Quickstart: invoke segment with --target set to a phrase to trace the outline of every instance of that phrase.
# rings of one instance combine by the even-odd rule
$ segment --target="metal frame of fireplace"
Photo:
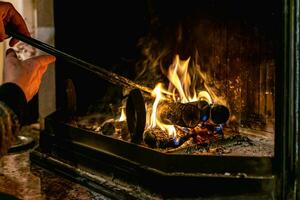
[[[46,118],[45,134],[42,135],[41,146],[45,152],[63,159],[72,166],[76,166],[86,168],[93,172],[114,173],[113,177],[127,182],[132,182],[146,188],[163,195],[172,196],[186,196],[199,194],[200,191],[204,191],[208,194],[214,194],[217,187],[219,192],[226,193],[233,193],[234,191],[239,193],[250,192],[270,192],[274,186],[275,180],[272,171],[273,159],[269,157],[256,157],[252,158],[248,157],[228,156],[203,156],[180,154],[169,154],[160,152],[156,150],[132,143],[112,138],[112,137],[94,133],[83,129],[73,127],[62,122],[62,113],[57,112]],[[238,192],[235,188],[239,188]]]
[[[283,0],[282,5],[282,21],[283,27],[280,57],[280,67],[276,68],[276,100],[275,153],[274,157],[209,156],[202,156],[171,154],[166,154],[149,148],[125,141],[114,139],[108,136],[93,133],[83,129],[73,127],[63,122],[67,116],[59,110],[45,118],[45,129],[40,139],[40,147],[31,153],[31,160],[36,163],[92,188],[112,198],[118,199],[139,198],[135,195],[108,186],[102,181],[94,177],[107,177],[112,181],[117,180],[126,185],[141,187],[146,191],[153,192],[163,197],[169,198],[174,197],[195,197],[218,194],[222,195],[245,194],[263,194],[270,198],[283,199],[296,199],[300,197],[299,177],[298,172],[300,155],[298,151],[299,139],[299,88],[300,82],[299,63],[299,18],[299,1]]]

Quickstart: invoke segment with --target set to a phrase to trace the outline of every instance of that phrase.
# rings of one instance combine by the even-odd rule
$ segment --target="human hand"
[[[55,62],[55,57],[50,55],[42,55],[30,58],[26,60],[22,61],[18,59],[16,54],[13,49],[8,49],[6,52],[6,56],[4,70],[4,83],[11,82],[17,84],[23,91],[26,97],[27,101],[31,100],[36,93],[37,93],[41,83],[42,77],[46,70],[49,64]]]
[[[21,15],[18,12],[11,3],[5,2],[0,2],[0,42],[1,42],[9,37],[6,33],[5,31],[7,27],[9,27],[19,32],[20,33],[30,37],[30,34],[28,30],[25,22]],[[10,46],[14,46],[18,41],[17,39],[13,38],[12,38],[9,43]]]

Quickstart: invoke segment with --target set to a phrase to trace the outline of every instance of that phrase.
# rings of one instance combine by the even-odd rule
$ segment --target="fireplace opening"
[[[131,3],[126,2],[123,6],[108,5],[108,9],[97,16],[99,26],[106,25],[96,33],[89,33],[96,41],[96,47],[88,51],[86,45],[73,52],[92,60],[101,66],[106,66],[118,74],[129,78],[139,85],[149,87],[153,94],[143,93],[146,113],[146,121],[139,140],[144,146],[164,152],[200,154],[224,154],[244,156],[274,156],[275,98],[275,70],[278,64],[279,41],[280,35],[279,28],[278,18],[280,14],[276,4],[263,3],[258,10],[254,2],[241,3],[236,1],[223,2],[215,1],[206,1],[199,3],[168,2],[160,3],[150,1],[148,4],[139,3],[140,9],[131,8],[131,10],[122,9],[130,7]],[[85,129],[85,130],[130,142],[132,140],[125,117],[126,103],[130,90],[112,85],[102,84],[102,80],[90,80],[93,75],[76,72],[70,72],[69,67],[63,76],[65,88],[69,92],[64,106],[71,110],[70,118],[65,122],[72,126]],[[57,23],[57,46],[67,49],[70,42],[60,35],[60,24],[66,25],[59,19]],[[115,13],[124,14],[129,11],[133,12],[136,18],[128,17],[111,19]],[[57,7],[59,15],[60,3]],[[82,52],[82,48],[86,48],[86,52]]]
[[[95,72],[86,70],[61,60],[57,61],[56,81],[57,89],[57,111],[46,118],[44,135],[42,134],[40,151],[54,158],[69,164],[77,169],[83,169],[93,173],[112,173],[114,177],[170,195],[175,187],[184,196],[194,193],[182,188],[182,184],[189,183],[192,189],[203,185],[202,191],[213,192],[212,187],[222,184],[229,184],[222,190],[226,193],[229,186],[242,188],[239,192],[263,190],[273,194],[275,187],[274,169],[276,116],[275,109],[277,102],[275,98],[276,74],[282,63],[282,7],[280,2],[266,1],[228,1],[209,0],[205,1],[129,1],[113,1],[100,7],[75,2],[71,4],[61,1],[54,1],[56,48],[60,49],[116,74],[116,76],[101,78]],[[173,184],[164,189],[152,185],[158,180],[168,184],[174,180]],[[68,7],[68,16],[64,13]],[[208,184],[204,187],[203,180]]]

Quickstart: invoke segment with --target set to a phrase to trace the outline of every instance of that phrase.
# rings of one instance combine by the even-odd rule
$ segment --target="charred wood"
[[[229,110],[226,106],[222,105],[214,104],[211,109],[211,118],[213,122],[217,124],[221,124],[226,123],[229,118],[230,114]]]
[[[104,135],[113,135],[115,132],[115,124],[113,119],[109,119],[111,120],[106,120],[106,121],[102,123],[101,128],[101,133]]]
[[[119,134],[123,140],[129,141],[128,140],[130,139],[130,134],[127,126],[127,122],[125,121],[115,121],[115,126],[116,134]]]
[[[169,137],[168,133],[167,132],[162,130],[158,128],[150,128],[145,131],[143,137],[144,137],[144,141],[149,147],[154,148],[166,148],[171,146],[174,142],[173,138]]]
[[[201,100],[197,101],[188,103],[194,105],[198,107],[200,111],[200,118],[201,122],[206,122],[210,117],[210,112],[211,108],[209,103],[206,101]]]
[[[189,139],[191,138],[193,134],[190,134],[183,131],[179,128],[176,128],[177,135],[175,139],[173,136],[168,135],[168,133],[167,132],[162,130],[159,128],[150,128],[145,131],[143,136],[144,141],[149,147],[154,148],[163,148],[161,149],[168,148],[176,148],[184,143]]]
[[[199,124],[200,122],[200,109],[197,108],[197,106],[190,104],[185,104],[177,102],[171,102],[166,101],[159,103],[157,109],[157,118],[162,122],[166,124],[182,126],[180,127],[187,127],[192,128]]]
[[[219,104],[211,104],[211,106],[208,102],[201,100],[200,101],[192,102],[188,103],[197,106],[200,110],[200,118],[202,122],[206,122],[209,118],[216,124],[223,124],[227,122],[229,118],[230,114],[229,110],[226,106]]]

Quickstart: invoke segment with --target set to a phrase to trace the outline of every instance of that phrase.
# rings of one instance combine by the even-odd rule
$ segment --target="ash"
[[[177,133],[177,138],[170,137],[166,132],[156,128],[146,129],[143,135],[143,142],[139,145],[159,151],[163,153],[176,154],[203,155],[227,155],[236,156],[259,157],[270,157],[274,156],[274,133],[265,131],[249,129],[250,128],[241,128],[237,131],[225,126],[221,133],[219,132],[213,132],[207,131],[207,127],[203,128],[189,129],[180,127],[176,127]],[[104,135],[128,142],[131,142],[130,134],[128,130],[126,121],[121,122],[99,114],[97,115],[92,115],[73,118],[67,122],[68,124],[94,133]]]
[[[232,135],[225,139],[224,139],[217,143],[213,144],[208,147],[199,146],[187,148],[185,151],[185,153],[197,155],[229,155],[236,156],[259,157],[272,157],[274,153],[274,141],[270,138],[264,138],[240,134],[238,135]]]

